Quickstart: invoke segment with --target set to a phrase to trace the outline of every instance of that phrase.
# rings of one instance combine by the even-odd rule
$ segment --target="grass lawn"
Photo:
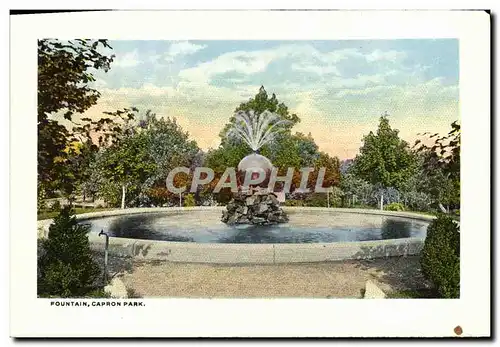
[[[423,298],[421,299],[430,298],[438,298],[438,297],[434,290],[430,289],[420,289],[418,290],[410,290],[400,291],[389,293],[387,294],[387,298],[398,299],[404,299]]]
[[[94,212],[113,210],[117,208],[94,208],[88,207],[90,208],[73,208],[75,214],[80,214]],[[42,211],[37,214],[37,220],[51,219],[55,217],[59,214],[59,211]]]

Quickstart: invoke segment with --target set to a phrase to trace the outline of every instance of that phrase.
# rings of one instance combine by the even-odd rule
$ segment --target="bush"
[[[304,205],[310,207],[327,207],[327,197],[325,193],[311,193],[306,196],[305,203]]]
[[[384,207],[385,210],[390,211],[403,211],[405,210],[403,204],[399,203],[392,203],[385,206]]]
[[[52,204],[50,210],[53,211],[57,211],[61,210],[61,205],[59,200],[55,200]]]
[[[53,224],[50,225],[47,239],[41,241],[41,247],[38,262],[38,280],[37,287],[39,296],[48,297],[48,296],[67,297],[84,297],[94,292],[98,288],[94,285],[101,272],[98,266],[93,259],[87,235],[88,227],[78,224],[74,216],[71,216],[71,211],[69,207],[65,207],[55,219]]]
[[[303,200],[290,200],[286,199],[284,203],[285,206],[289,206],[293,207],[304,206],[304,204]]]
[[[421,265],[424,276],[432,282],[437,290],[440,296],[444,298],[458,298],[460,295],[460,234],[458,224],[453,221],[453,219],[446,215],[441,215],[429,225],[425,242],[421,257]]]
[[[187,194],[184,198],[184,206],[187,207],[191,207],[196,206],[195,198],[194,198],[193,194]]]
[[[411,191],[404,194],[404,200],[407,207],[413,211],[419,211],[426,212],[430,210],[431,206],[432,200],[429,195],[425,194],[426,193],[420,192]]]

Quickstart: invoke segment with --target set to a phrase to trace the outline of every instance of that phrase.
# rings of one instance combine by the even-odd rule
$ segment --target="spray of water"
[[[283,126],[290,123],[290,121],[280,119],[280,116],[267,110],[258,115],[252,110],[250,111],[240,111],[235,114],[235,122],[233,126],[229,131],[228,136],[234,136],[239,138],[249,145],[251,149],[255,152],[264,145],[272,141],[277,134],[285,130]]]

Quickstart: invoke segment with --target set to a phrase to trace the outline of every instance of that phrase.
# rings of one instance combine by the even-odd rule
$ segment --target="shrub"
[[[458,224],[453,221],[453,219],[446,215],[441,215],[429,225],[425,242],[421,257],[421,265],[424,276],[432,282],[437,290],[440,296],[444,298],[458,298],[460,295],[460,234]]]
[[[187,207],[191,207],[196,206],[196,202],[194,197],[193,194],[187,194],[184,198],[184,206]]]
[[[392,203],[385,206],[384,207],[385,210],[392,211],[403,211],[405,210],[403,204],[399,203]]]
[[[304,204],[303,200],[290,200],[286,199],[284,203],[285,206],[289,206],[293,207],[304,206]]]
[[[411,191],[404,194],[404,200],[407,207],[413,211],[421,211],[425,212],[430,210],[432,200],[429,195],[425,194],[426,193],[420,192]]]
[[[305,206],[312,207],[327,207],[327,197],[325,193],[310,193],[312,194],[308,194],[305,200]]]
[[[50,211],[57,211],[61,210],[61,205],[59,200],[55,200],[52,204],[50,209],[52,210]]]
[[[69,207],[65,207],[55,219],[53,224],[50,225],[47,239],[42,241],[38,263],[38,293],[40,296],[77,297],[83,297],[91,293],[97,289],[94,284],[100,274],[100,269],[93,259],[87,235],[88,227],[78,224],[74,216],[71,216],[71,211]]]

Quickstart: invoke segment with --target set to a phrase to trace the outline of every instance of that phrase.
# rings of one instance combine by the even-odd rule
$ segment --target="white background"
[[[179,12],[172,14],[156,12],[113,12],[29,17],[21,16],[11,17],[11,168],[11,299],[11,335],[66,336],[76,335],[113,336],[387,336],[453,336],[453,328],[457,325],[464,327],[464,335],[489,335],[489,176],[489,19],[485,13],[468,14],[464,12],[369,12],[321,12],[317,13],[283,12],[208,12],[193,21],[194,12]],[[299,39],[460,37],[460,95],[463,136],[462,159],[462,296],[460,300],[284,300],[185,300],[175,299],[145,300],[147,307],[140,309],[89,309],[67,308],[51,309],[45,301],[36,298],[36,42],[37,37],[77,37],[167,39]],[[270,8],[255,1],[242,8]],[[7,119],[2,140],[7,148]],[[113,5],[98,5],[109,8],[126,8],[123,4]],[[260,23],[257,27],[244,26],[240,23]],[[54,8],[69,8],[64,4],[54,4]],[[433,1],[434,7],[449,8]],[[308,1],[309,8],[321,8],[312,3]],[[355,8],[356,2],[349,2],[349,8]],[[418,2],[419,7],[426,8],[425,2]],[[141,5],[146,8],[158,8],[154,5]],[[219,8],[230,8],[223,2]],[[85,6],[97,6],[88,1]],[[288,7],[298,7],[287,1]],[[15,8],[23,7],[16,3]]]

